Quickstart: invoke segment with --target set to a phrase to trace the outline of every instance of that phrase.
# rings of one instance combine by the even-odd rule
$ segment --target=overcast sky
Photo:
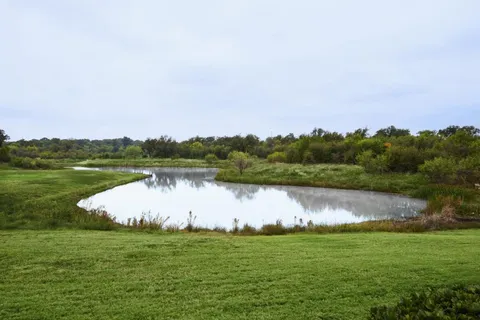
[[[254,133],[263,138],[272,134],[305,133],[316,127],[343,132],[366,126],[374,130],[391,125],[408,128],[415,132],[421,129],[439,129],[451,124],[480,126],[480,0],[474,0],[334,0],[202,0],[0,0],[0,125],[14,140],[46,137],[103,138],[125,136],[142,139],[167,134],[179,140],[196,135],[213,136]]]

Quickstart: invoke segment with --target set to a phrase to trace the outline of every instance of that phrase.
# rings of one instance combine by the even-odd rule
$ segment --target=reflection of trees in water
[[[199,189],[205,187],[209,184],[214,184],[229,191],[240,201],[254,199],[256,193],[261,190],[265,191],[274,190],[285,192],[289,198],[300,204],[306,212],[315,213],[331,210],[345,210],[358,217],[366,217],[372,219],[384,219],[408,217],[417,214],[425,205],[425,201],[398,196],[372,192],[345,190],[287,186],[262,186],[258,185],[214,182],[217,169],[193,168],[114,168],[118,171],[152,174],[150,178],[142,181],[149,188],[158,189],[162,192],[174,191],[180,181],[193,188]]]
[[[280,186],[275,189],[286,191],[288,197],[301,205],[305,211],[314,212],[320,212],[326,210],[345,210],[350,212],[357,217],[365,217],[379,219],[401,218],[416,215],[425,205],[424,201],[400,196],[377,193],[373,192],[329,189],[299,188],[291,188]]]
[[[216,185],[220,186],[234,194],[235,198],[238,200],[243,201],[244,199],[248,200],[252,200],[255,198],[255,194],[261,189],[266,189],[263,187],[258,185],[244,184],[240,184],[226,183],[216,182]]]
[[[144,180],[143,181],[148,188],[158,189],[162,192],[168,192],[174,190],[179,182],[182,182],[193,188],[198,189],[205,187],[207,184],[212,184],[216,173],[216,169],[204,169],[200,168],[198,169],[194,168],[184,169],[167,168],[163,169],[153,169],[148,173],[152,174],[152,177]]]

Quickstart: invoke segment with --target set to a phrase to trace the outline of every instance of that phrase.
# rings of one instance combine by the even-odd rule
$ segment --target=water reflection
[[[425,205],[425,201],[400,196],[371,192],[303,187],[281,186],[265,186],[218,182],[214,180],[217,169],[173,168],[104,168],[100,170],[116,170],[152,174],[147,179],[98,194],[88,200],[96,204],[103,205],[114,215],[126,218],[140,215],[139,209],[177,217],[181,220],[189,210],[193,210],[205,225],[230,227],[233,218],[237,218],[254,225],[281,219],[287,222],[292,220],[294,216],[303,217],[304,221],[312,219],[315,223],[342,223],[384,219],[398,219],[416,215]],[[114,203],[124,204],[116,208]]]

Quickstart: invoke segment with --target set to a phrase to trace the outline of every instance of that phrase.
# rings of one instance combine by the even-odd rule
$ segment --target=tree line
[[[413,134],[407,129],[397,128],[393,126],[383,128],[370,135],[368,128],[360,128],[348,133],[331,132],[320,128],[314,128],[310,133],[297,136],[293,134],[272,136],[263,140],[253,134],[216,137],[194,137],[180,142],[166,135],[141,141],[126,137],[115,139],[92,140],[86,139],[59,139],[21,140],[7,143],[9,137],[2,129],[0,135],[1,157],[5,162],[8,157],[22,157],[52,159],[62,159],[67,158],[78,159],[101,158],[107,159],[132,158],[175,158],[208,159],[212,161],[218,159],[227,159],[232,152],[238,152],[275,162],[311,164],[315,163],[360,164],[369,172],[416,172],[429,161],[439,158],[444,162],[435,164],[441,166],[449,166],[458,165],[462,160],[465,173],[476,166],[480,155],[480,129],[473,126],[451,126],[437,131],[426,130]]]

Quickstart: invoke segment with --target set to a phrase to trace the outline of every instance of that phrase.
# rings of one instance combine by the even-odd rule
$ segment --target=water
[[[190,210],[196,217],[196,225],[212,228],[217,226],[231,229],[234,218],[240,219],[240,227],[245,223],[258,227],[267,223],[274,223],[280,218],[286,226],[302,219],[304,223],[311,220],[316,224],[324,224],[329,225],[347,223],[355,223],[369,220],[400,219],[417,215],[426,205],[426,201],[395,195],[373,192],[304,187],[282,186],[268,186],[218,182],[214,181],[217,169],[175,168],[103,168],[102,170],[119,170],[152,174],[151,178],[121,186],[95,195],[87,199],[80,201],[78,205],[84,208],[94,208],[103,207],[120,222],[126,222],[128,218],[139,217],[144,213],[149,213],[153,216],[170,217],[169,223],[186,223]]]

